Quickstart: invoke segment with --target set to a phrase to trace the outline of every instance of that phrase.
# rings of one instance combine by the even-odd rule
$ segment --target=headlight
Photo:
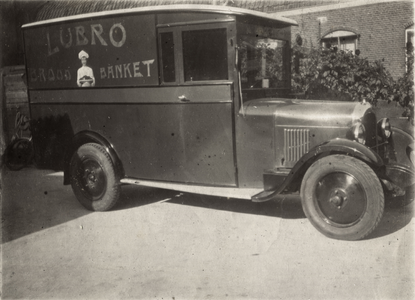
[[[351,130],[353,135],[353,139],[358,142],[364,145],[366,142],[366,131],[364,126],[361,122],[357,122],[352,128]]]
[[[391,130],[391,126],[388,118],[384,118],[378,121],[378,132],[383,138],[388,139],[391,135],[392,131]]]

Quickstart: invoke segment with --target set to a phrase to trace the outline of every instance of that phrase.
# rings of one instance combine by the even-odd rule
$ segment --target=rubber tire
[[[73,191],[80,203],[86,208],[93,211],[105,211],[109,210],[115,205],[119,198],[120,192],[120,178],[116,171],[113,163],[109,155],[103,146],[93,143],[88,143],[79,147],[72,157],[70,164],[70,180]],[[92,183],[86,179],[90,173],[88,168],[92,166],[99,174],[98,179],[94,178],[98,183],[98,187],[101,191],[98,196],[93,194],[94,190],[92,188],[88,188],[88,183]]]
[[[384,193],[380,182],[377,176],[371,168],[365,163],[355,158],[343,155],[332,155],[320,159],[312,164],[305,174],[301,187],[301,196],[302,206],[305,214],[313,226],[327,237],[342,240],[357,240],[362,239],[370,234],[378,225],[382,217],[384,209]],[[320,208],[315,192],[320,181],[322,182],[330,174],[344,174],[352,176],[360,186],[364,193],[366,199],[366,205],[362,205],[362,213],[359,220],[353,223],[347,224],[338,224],[329,220],[323,213]],[[325,200],[327,204],[329,199],[320,199],[320,203]],[[330,187],[330,189],[336,189],[336,187]]]
[[[5,163],[9,170],[16,171],[20,170],[28,165],[33,159],[33,148],[32,143],[30,140],[23,138],[18,138],[11,142],[9,146],[5,149],[4,158]]]

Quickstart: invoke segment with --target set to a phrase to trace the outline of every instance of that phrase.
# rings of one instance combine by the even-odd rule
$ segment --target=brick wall
[[[413,23],[414,17],[413,1],[402,1],[400,2],[389,2],[336,9],[310,13],[298,14],[290,15],[290,11],[283,15],[297,21],[300,26],[292,28],[293,44],[295,41],[296,34],[300,34],[303,39],[303,45],[309,45],[317,46],[319,43],[319,32],[323,36],[327,33],[334,30],[347,30],[355,32],[360,35],[358,47],[361,52],[360,56],[373,60],[384,59],[384,64],[395,79],[403,75],[405,71],[405,27]],[[318,17],[327,17],[327,22],[321,25],[320,30]]]

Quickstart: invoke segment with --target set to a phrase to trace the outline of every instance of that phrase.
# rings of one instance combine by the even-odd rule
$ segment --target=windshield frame
[[[254,99],[281,96],[288,96],[291,89],[291,64],[290,53],[291,43],[290,41],[291,31],[290,27],[275,28],[245,23],[239,23],[237,27],[237,61],[238,77],[241,95],[243,102]],[[247,63],[248,55],[247,48],[249,44],[257,49],[254,60],[250,64],[253,72],[248,79],[246,74],[249,68]],[[273,49],[270,53],[266,53],[261,59],[257,45],[265,46],[267,42],[271,47],[265,47],[265,52],[270,52],[266,49]],[[267,63],[267,60],[273,57],[279,59],[279,65],[277,66]],[[279,72],[274,74],[270,73],[271,69]],[[264,49],[261,54],[264,55]]]

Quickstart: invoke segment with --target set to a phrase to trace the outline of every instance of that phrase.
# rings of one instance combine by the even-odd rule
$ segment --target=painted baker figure
[[[77,85],[80,87],[91,87],[95,86],[95,79],[92,68],[88,67],[86,64],[89,57],[88,53],[82,50],[79,54],[78,56],[81,61],[82,65],[82,67],[78,69],[77,74]]]

